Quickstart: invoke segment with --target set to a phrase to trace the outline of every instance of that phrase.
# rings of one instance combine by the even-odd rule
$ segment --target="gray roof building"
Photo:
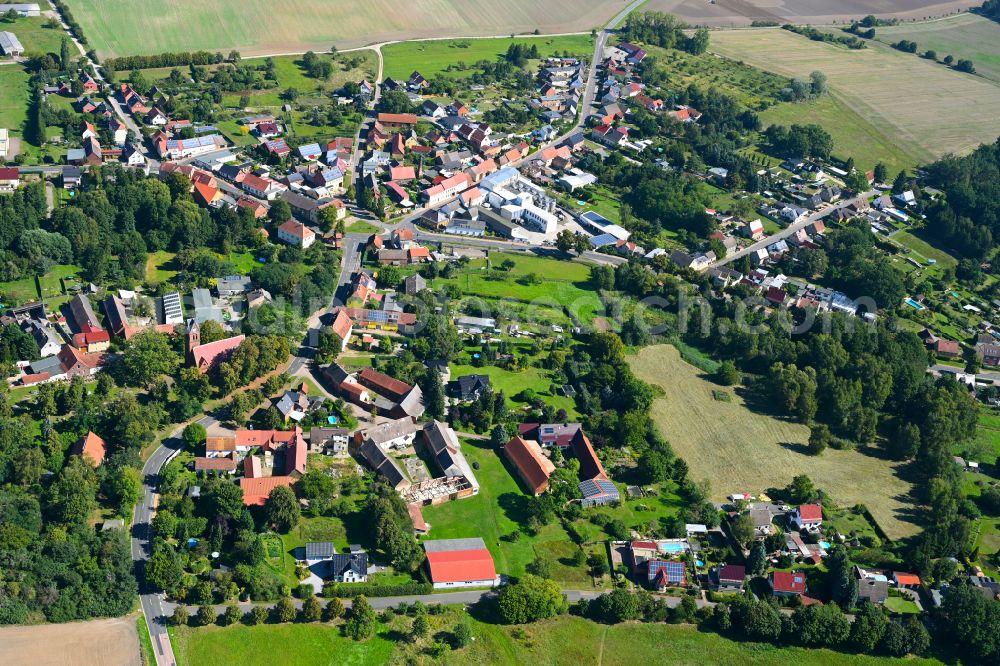
[[[479,484],[471,468],[461,451],[461,446],[454,431],[447,424],[435,420],[425,426],[423,430],[424,441],[429,451],[434,457],[436,463],[446,477],[464,477],[473,489],[474,494],[479,492]]]
[[[5,32],[0,32],[0,51],[7,55],[16,56],[24,55],[24,48],[14,33],[3,31]]]
[[[252,284],[251,279],[247,276],[228,276],[224,277],[220,277],[216,279],[217,291],[220,297],[239,295],[250,291]]]
[[[396,461],[372,440],[368,439],[361,445],[361,453],[370,466],[377,472],[385,476],[390,486],[397,490],[406,490],[411,484]]]
[[[419,273],[415,273],[407,277],[404,281],[404,292],[408,295],[414,295],[427,288],[427,282]]]
[[[426,553],[449,552],[455,551],[478,550],[482,550],[486,549],[485,543],[483,539],[479,537],[474,537],[470,538],[464,538],[446,539],[426,541],[423,543]]]

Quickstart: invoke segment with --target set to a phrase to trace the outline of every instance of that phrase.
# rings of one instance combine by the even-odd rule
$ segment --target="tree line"
[[[104,61],[104,65],[116,71],[126,71],[155,68],[194,65],[201,66],[219,64],[228,60],[221,52],[196,51],[194,52],[170,52],[148,55],[136,55],[111,58]],[[238,52],[231,52],[229,61],[239,60]]]

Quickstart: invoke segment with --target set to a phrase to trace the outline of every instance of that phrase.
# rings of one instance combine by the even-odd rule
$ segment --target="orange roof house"
[[[88,459],[96,466],[100,466],[103,462],[105,458],[107,449],[106,442],[100,437],[91,431],[75,443],[72,449],[72,453]]]
[[[203,182],[195,182],[193,186],[194,194],[194,198],[200,203],[205,206],[211,206],[217,201],[223,198],[223,194],[219,188]]]
[[[245,334],[223,339],[214,342],[196,346],[191,349],[192,364],[203,374],[208,372],[241,345],[245,338]]]
[[[504,453],[514,466],[522,480],[535,496],[539,495],[549,488],[549,477],[555,469],[554,463],[543,455],[540,445],[535,441],[527,440],[515,435],[503,448]]]
[[[342,350],[346,347],[351,335],[353,323],[349,316],[341,309],[337,313],[331,327],[332,331],[342,340]]]
[[[271,491],[275,488],[282,486],[290,487],[296,482],[294,478],[287,476],[269,476],[271,477],[249,478],[240,478],[240,486],[243,493],[243,503],[247,506],[263,506],[266,502]]]

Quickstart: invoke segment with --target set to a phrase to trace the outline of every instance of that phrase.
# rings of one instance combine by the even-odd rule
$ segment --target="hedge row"
[[[352,584],[328,583],[323,587],[323,596],[327,598],[337,597],[344,598],[352,598],[362,595],[370,597],[385,597],[419,595],[431,594],[433,590],[432,584],[426,583],[396,584],[356,583]]]

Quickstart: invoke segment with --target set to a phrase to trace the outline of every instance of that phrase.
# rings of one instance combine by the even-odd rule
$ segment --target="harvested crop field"
[[[862,116],[902,150],[918,161],[929,161],[950,152],[965,153],[982,143],[993,142],[1000,133],[1000,86],[980,77],[959,73],[914,55],[900,52],[876,42],[868,42],[869,49],[855,50],[814,41],[779,28],[719,31],[712,33],[711,50],[785,76],[807,78],[812,71],[819,70],[827,75],[831,95]],[[810,104],[804,102],[799,122],[824,124],[824,118],[813,113]],[[961,106],[963,113],[944,119],[941,110]]]
[[[714,497],[720,500],[734,491],[759,492],[771,487],[782,488],[797,474],[807,474],[817,486],[827,492],[842,506],[865,503],[884,531],[893,539],[915,534],[919,527],[910,520],[911,507],[907,499],[911,486],[896,475],[896,464],[854,451],[827,450],[820,457],[802,453],[802,446],[808,439],[809,431],[806,426],[749,410],[736,390],[725,388],[732,396],[730,401],[716,400],[711,392],[721,388],[702,377],[700,371],[682,360],[676,348],[670,345],[649,346],[628,360],[638,378],[663,388],[666,395],[655,400],[652,417],[675,451],[689,466],[694,480],[710,479]]]
[[[876,39],[888,44],[904,39],[915,41],[918,45],[918,53],[934,50],[939,60],[950,54],[956,59],[971,59],[978,74],[995,82],[1000,82],[1000,23],[972,14],[966,13],[945,19],[883,27],[876,29]]]
[[[172,0],[168,3],[145,0],[67,0],[74,15],[100,57],[198,50],[239,50],[244,56],[327,50],[334,44],[343,49],[386,41],[419,38],[489,36],[530,33],[538,29],[541,33],[586,32],[603,24],[626,5],[605,0],[496,0],[414,0],[403,3],[386,0],[283,0],[278,8],[269,0]]]
[[[7,664],[30,664],[34,666],[140,666],[142,662],[134,618],[114,618],[81,622],[27,626],[9,626],[0,628],[0,662]]]
[[[946,0],[942,2],[931,0],[838,0],[834,3],[827,0],[717,0],[711,3],[704,0],[651,0],[644,5],[644,9],[672,13],[692,24],[721,27],[749,25],[753,20],[776,21],[780,23],[816,24],[862,18],[870,13],[885,18],[898,18],[908,20],[917,20],[947,15],[982,4],[968,0]]]

